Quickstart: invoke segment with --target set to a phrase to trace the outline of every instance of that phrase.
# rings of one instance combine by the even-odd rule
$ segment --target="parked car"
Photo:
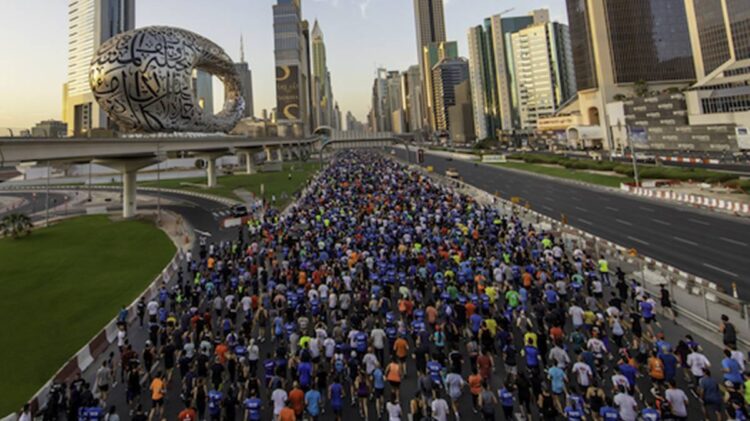
[[[243,217],[248,215],[248,211],[245,205],[233,205],[231,209],[232,215],[235,217]]]
[[[459,179],[460,177],[459,173],[458,172],[455,168],[450,168],[445,172],[446,177],[453,179]]]

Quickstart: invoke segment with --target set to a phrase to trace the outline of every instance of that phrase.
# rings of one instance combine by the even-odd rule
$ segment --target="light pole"
[[[157,225],[161,225],[161,193],[160,172],[160,166],[161,162],[160,157],[160,144],[161,143],[157,142],[157,149],[156,153],[157,163]]]
[[[92,171],[93,161],[89,161],[88,176],[88,202],[92,202]]]
[[[631,152],[631,158],[634,171],[634,176],[636,187],[640,186],[640,182],[639,177],[637,162],[635,151],[633,145],[630,128],[630,126],[626,125],[626,135],[627,139]],[[618,121],[618,125],[621,123]]]
[[[48,227],[49,225],[49,214],[50,196],[49,198],[50,192],[50,176],[51,168],[49,160],[47,162],[47,166],[46,189],[46,199],[45,197],[46,205],[45,226]]]

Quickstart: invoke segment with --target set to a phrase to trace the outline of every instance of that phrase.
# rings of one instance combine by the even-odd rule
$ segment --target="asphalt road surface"
[[[630,248],[636,248],[639,252],[680,269],[715,282],[727,291],[731,291],[731,284],[736,281],[741,298],[750,298],[750,222],[736,217],[696,210],[683,205],[671,204],[608,191],[604,189],[585,186],[491,166],[437,156],[425,151],[425,165],[433,166],[436,172],[443,174],[449,168],[455,168],[465,182],[492,193],[498,192],[504,199],[517,196],[530,203],[532,209],[559,220],[564,213],[570,225]],[[406,158],[406,150],[395,149],[401,158]],[[414,151],[411,162],[415,162]]]

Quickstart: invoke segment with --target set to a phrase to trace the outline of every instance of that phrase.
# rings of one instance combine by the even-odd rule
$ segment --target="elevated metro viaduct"
[[[201,136],[182,135],[134,138],[96,138],[74,139],[42,138],[0,138],[0,166],[27,164],[48,165],[85,164],[93,163],[110,167],[122,174],[123,193],[122,215],[127,219],[137,214],[136,197],[136,179],[138,170],[171,158],[191,156],[204,160],[206,164],[207,187],[217,186],[216,159],[229,155],[244,155],[248,175],[255,170],[252,157],[256,152],[265,151],[267,162],[296,159],[307,160],[317,151],[322,162],[325,149],[333,150],[390,146],[394,143],[406,144],[404,140],[387,133],[349,132],[338,132],[325,127],[316,130],[314,136],[302,139],[278,138],[251,138],[231,135]]]

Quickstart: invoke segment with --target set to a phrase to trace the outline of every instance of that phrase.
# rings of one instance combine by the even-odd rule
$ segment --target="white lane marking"
[[[570,199],[572,199],[572,200],[580,202],[581,200],[580,198],[573,196],[571,196]]]
[[[740,276],[735,273],[726,270],[707,263],[703,263],[704,266],[717,271],[733,277],[737,278]]]
[[[554,210],[552,208],[545,205],[542,205],[542,208],[551,212],[552,211]]]
[[[651,244],[647,242],[631,236],[628,236],[626,237],[632,241],[640,243],[644,245],[649,245]]]
[[[554,199],[545,196],[544,199],[545,200],[549,201],[554,202]]]
[[[648,212],[655,212],[655,210],[647,207],[639,206],[640,209]]]
[[[582,212],[587,213],[588,213],[588,210],[584,208],[576,206],[575,209],[576,209]]]
[[[585,219],[579,218],[578,219],[579,221],[585,224],[589,225],[593,225],[593,223]]]
[[[684,239],[683,238],[674,236],[673,238],[677,241],[682,242],[689,245],[698,246],[698,244],[692,241]]]
[[[607,207],[604,208],[615,212],[619,212],[619,209],[617,208],[607,206]]]
[[[619,219],[615,219],[618,223],[629,226],[630,226],[634,225],[630,222],[623,220]]]
[[[220,213],[218,212],[213,212],[212,214],[215,219],[218,219],[220,217]]]
[[[721,240],[737,245],[747,247],[748,245],[749,244],[740,241],[724,237],[720,237]]]
[[[208,237],[212,237],[212,234],[208,232],[199,230],[197,229],[193,229],[195,230],[193,231],[202,236]]]
[[[702,225],[708,226],[712,225],[709,223],[701,220],[690,218],[689,217],[689,221]]]
[[[671,226],[672,224],[668,222],[657,219],[653,219],[652,217],[652,221],[653,221],[659,224],[667,226]]]

